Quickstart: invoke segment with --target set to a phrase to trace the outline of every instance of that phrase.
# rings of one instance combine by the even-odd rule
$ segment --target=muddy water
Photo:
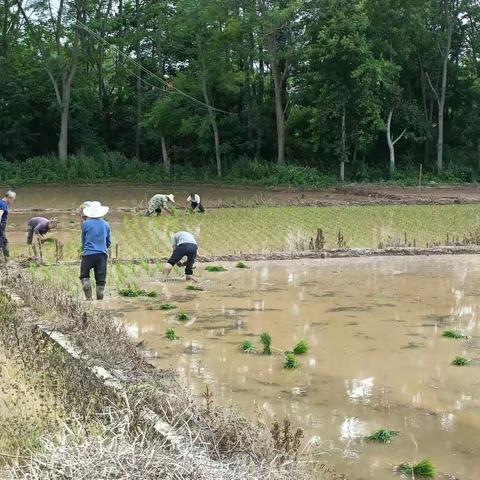
[[[225,405],[235,404],[252,419],[260,415],[269,422],[274,417],[289,416],[294,425],[304,428],[307,440],[316,442],[329,454],[325,459],[352,479],[381,479],[396,478],[392,467],[402,462],[431,458],[440,472],[466,480],[480,479],[480,337],[479,314],[480,286],[480,259],[469,257],[439,258],[391,258],[259,264],[248,270],[235,270],[232,265],[227,273],[202,273],[203,292],[187,292],[182,282],[150,283],[145,286],[159,290],[163,300],[175,303],[192,318],[182,326],[175,318],[175,313],[145,309],[147,301],[133,301],[125,311],[124,320],[133,336],[144,341],[156,356],[159,367],[175,367],[201,392],[209,385],[216,402]],[[273,356],[245,355],[238,346],[248,339],[258,345],[258,335],[264,331],[271,332],[275,352]],[[301,339],[308,340],[310,352],[301,357],[301,367],[293,372],[282,369],[283,351],[291,349]],[[380,428],[398,429],[401,433],[391,446],[366,443],[363,437]],[[472,337],[469,341],[442,339],[441,334],[445,328],[456,329]],[[470,367],[454,367],[449,364],[456,354],[475,360]],[[167,327],[174,327],[183,340],[172,343],[163,337]]]

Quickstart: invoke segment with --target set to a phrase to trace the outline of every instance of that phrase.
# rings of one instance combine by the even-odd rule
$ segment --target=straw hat
[[[171,202],[175,203],[174,195],[172,194],[168,194],[170,195],[166,195],[166,196]]]
[[[101,218],[105,216],[108,212],[109,211],[109,207],[100,205],[100,202],[90,202],[95,204],[94,205],[88,206],[83,209],[83,215],[89,218]]]

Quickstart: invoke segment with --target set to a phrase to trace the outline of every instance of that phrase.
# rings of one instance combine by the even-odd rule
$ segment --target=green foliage
[[[176,305],[168,303],[163,303],[159,305],[159,309],[162,310],[169,310],[176,309],[177,307]]]
[[[425,459],[420,462],[416,464],[412,465],[407,463],[402,464],[397,468],[400,472],[410,476],[414,475],[416,479],[417,477],[428,478],[433,478],[435,475],[435,469],[431,461],[427,459]]]
[[[228,270],[223,267],[224,266],[209,266],[205,267],[205,270],[209,272],[224,272]]]
[[[133,298],[137,297],[146,296],[144,297],[156,298],[158,295],[158,293],[154,291],[148,291],[140,289],[130,288],[119,289],[119,293],[121,296]]]
[[[183,312],[179,312],[176,316],[176,319],[179,321],[184,322],[190,320],[190,319],[189,315]]]
[[[245,263],[240,261],[236,264],[236,268],[241,269],[248,269],[249,267]]]
[[[391,443],[391,442],[395,436],[398,436],[399,432],[397,431],[386,429],[381,429],[368,436],[367,439],[369,441],[379,443]]]
[[[176,333],[174,329],[171,328],[166,330],[165,337],[171,341],[180,340],[180,338]]]
[[[283,368],[286,369],[295,369],[299,367],[300,366],[300,362],[296,359],[295,355],[291,352],[285,352],[285,359],[283,364]]]
[[[298,342],[296,346],[294,347],[293,352],[296,355],[300,355],[305,354],[309,351],[309,347],[308,343],[302,340],[303,341]]]
[[[260,336],[260,342],[262,343],[263,347],[263,354],[266,355],[271,355],[272,353],[271,347],[272,339],[270,334],[266,332],[263,332]]]
[[[256,348],[252,342],[247,340],[246,342],[245,340],[241,346],[241,349],[246,353],[250,353],[248,354],[254,353],[256,352]]]
[[[445,337],[455,339],[464,339],[468,338],[468,337],[456,331],[449,330],[445,330],[444,332],[443,330],[442,336]]]
[[[195,285],[190,284],[186,286],[186,289],[190,291],[203,291],[203,288],[200,287]]]
[[[451,361],[451,365],[458,366],[468,366],[471,364],[471,360],[461,356],[456,356],[452,362]]]

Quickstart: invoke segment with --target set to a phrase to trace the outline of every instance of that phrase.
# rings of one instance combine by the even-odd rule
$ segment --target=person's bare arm
[[[0,222],[2,218],[4,213],[4,210],[0,210]]]

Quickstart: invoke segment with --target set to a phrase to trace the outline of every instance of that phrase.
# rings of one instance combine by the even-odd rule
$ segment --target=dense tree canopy
[[[480,0],[191,0],[95,0],[0,0],[0,155],[10,161],[54,153],[64,160],[68,154],[113,151],[165,166],[186,165],[221,173],[259,163],[309,165],[336,175],[362,179],[373,171],[392,176],[397,168],[454,169],[480,169]]]

